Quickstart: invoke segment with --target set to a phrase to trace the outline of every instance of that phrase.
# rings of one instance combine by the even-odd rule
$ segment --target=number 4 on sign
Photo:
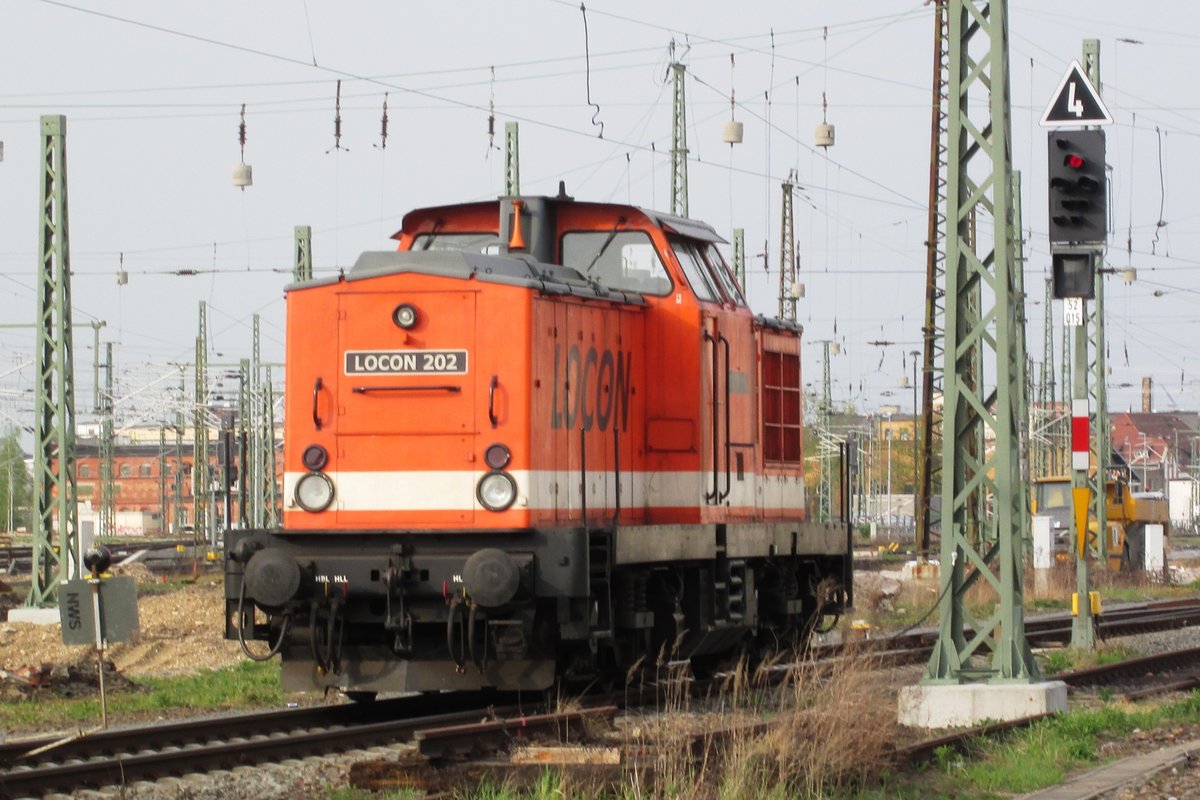
[[[1083,298],[1064,298],[1063,305],[1063,324],[1067,327],[1078,327],[1083,325]]]

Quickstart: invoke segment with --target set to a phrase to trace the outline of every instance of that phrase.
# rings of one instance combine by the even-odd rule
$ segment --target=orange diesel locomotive
[[[558,679],[618,673],[641,658],[689,658],[700,671],[745,648],[796,644],[823,614],[838,613],[851,601],[849,527],[806,520],[799,326],[754,315],[717,249],[718,235],[703,223],[626,206],[577,202],[561,193],[556,197],[525,197],[417,210],[405,216],[397,252],[365,253],[347,274],[295,284],[288,289],[284,528],[228,531],[226,636],[282,657],[286,688],[335,687],[359,698],[376,692],[480,688],[543,689]]]

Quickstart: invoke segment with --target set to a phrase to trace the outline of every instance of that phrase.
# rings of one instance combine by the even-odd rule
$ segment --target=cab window
[[[711,243],[699,245],[702,254],[720,283],[727,298],[736,305],[746,305],[745,299],[732,274],[715,245]]]
[[[450,251],[473,252],[488,254],[497,254],[499,250],[499,240],[496,234],[488,233],[442,233],[432,232],[415,235],[409,250],[414,251],[430,250],[435,251]]]
[[[672,285],[667,272],[648,234],[643,231],[578,231],[564,233],[561,244],[563,265],[577,270],[588,280],[614,290],[635,292],[663,297],[671,292]]]
[[[672,237],[670,241],[674,253],[692,290],[699,299],[712,302],[719,302],[719,294],[715,286],[715,280],[709,273],[707,266],[690,242]]]
[[[1044,509],[1069,508],[1072,504],[1071,490],[1072,486],[1068,481],[1049,481],[1036,484],[1036,498],[1039,511]]]

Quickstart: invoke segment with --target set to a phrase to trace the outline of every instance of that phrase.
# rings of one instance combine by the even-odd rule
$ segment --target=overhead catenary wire
[[[595,109],[591,119],[592,126],[599,126],[598,138],[604,139],[604,121],[598,121],[600,110],[599,104],[593,102],[591,96],[591,81],[590,48],[587,17],[587,12],[585,4],[580,2],[580,9],[583,20],[584,42],[585,76],[586,102]]]
[[[631,195],[632,191],[630,185],[631,182],[630,177],[630,173],[636,174],[639,170],[635,170],[631,169],[631,165],[633,157],[636,153],[636,151],[630,148],[622,148],[615,158],[620,158],[624,160],[624,164],[622,165],[626,174],[626,193]],[[1182,269],[1187,268],[1187,265],[1179,261],[1170,262],[1162,261],[1157,261],[1157,258],[1161,258],[1162,253],[1162,249],[1160,246],[1159,251],[1156,255],[1156,263],[1161,266],[1165,266],[1169,268],[1173,264]],[[852,179],[849,181],[845,180],[851,173],[847,172],[839,177],[842,179],[839,185],[843,186],[847,183],[853,184],[857,182]],[[834,189],[832,184],[836,182],[836,176],[831,176],[831,180],[825,182],[826,184],[826,189]],[[821,191],[817,188],[813,186],[811,194],[816,191]],[[872,175],[872,177],[877,177],[867,169],[865,172]],[[337,229],[343,229],[346,227],[339,224]],[[854,212],[852,211],[847,212],[850,216],[854,216]],[[577,3],[571,3],[570,6],[573,9]],[[734,173],[730,172],[729,174],[732,181]],[[699,103],[692,107],[695,109],[699,108]],[[1134,221],[1131,218],[1131,227],[1138,228],[1132,224]],[[592,68],[595,68],[598,64],[592,63]],[[853,196],[852,194],[847,194],[846,198]],[[829,213],[834,213],[833,209],[829,209]],[[867,193],[875,193],[870,190],[867,190]],[[797,107],[797,116],[799,116],[799,110]],[[218,264],[217,267],[219,268],[224,265]],[[749,98],[752,93],[745,95]],[[85,261],[85,265],[84,269],[86,270],[86,266],[87,262]],[[898,183],[897,188],[902,188]],[[768,220],[773,215],[768,215]],[[606,109],[608,108],[608,104],[606,101]],[[797,152],[799,149],[797,141]],[[651,161],[651,166],[653,166],[653,161]],[[1165,215],[1160,215],[1160,220],[1163,216]],[[381,212],[380,217],[384,216]],[[839,108],[841,107],[841,103],[839,103]],[[1146,185],[1144,182],[1143,184],[1144,188]],[[369,214],[362,216],[371,216]],[[1145,241],[1139,238],[1139,241]],[[774,111],[778,112],[778,108]],[[608,134],[606,130],[606,138]],[[594,137],[594,132],[591,133]],[[762,41],[760,38],[758,41]],[[848,201],[846,205],[849,205]],[[777,116],[776,112],[775,116]],[[260,266],[261,262],[259,262]]]

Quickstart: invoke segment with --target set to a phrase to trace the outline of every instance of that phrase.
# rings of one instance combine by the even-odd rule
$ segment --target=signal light
[[[1099,129],[1078,131],[1053,131],[1048,136],[1049,218],[1049,239],[1051,243],[1103,243],[1107,237],[1107,216],[1104,131]]]
[[[491,445],[485,450],[484,459],[486,464],[493,470],[499,470],[507,466],[511,459],[511,452],[507,446],[501,443],[496,443]]]
[[[315,444],[306,447],[302,454],[302,462],[307,469],[313,472],[318,471],[324,468],[328,461],[328,453],[322,446]]]
[[[1081,249],[1059,249],[1052,252],[1052,291],[1054,299],[1074,298],[1095,299],[1095,258],[1092,252]]]

